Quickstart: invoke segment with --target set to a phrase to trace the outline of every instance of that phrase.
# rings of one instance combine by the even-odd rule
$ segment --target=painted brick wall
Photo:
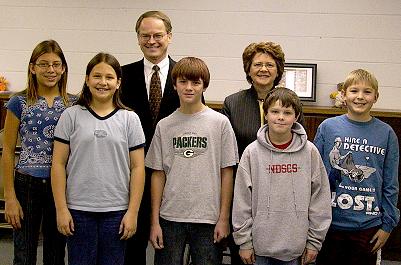
[[[206,61],[210,69],[212,77],[211,84],[205,95],[207,100],[221,101],[229,94],[248,87],[242,67],[241,57],[244,48],[251,42],[270,40],[281,44],[286,54],[286,62],[311,63],[318,63],[317,84],[317,101],[314,105],[332,105],[328,95],[334,91],[337,83],[343,81],[348,72],[357,68],[365,68],[374,73],[379,80],[380,90],[380,98],[375,107],[387,109],[401,109],[401,2],[397,0],[335,0],[285,0],[281,1],[253,0],[242,1],[220,0],[185,1],[181,0],[157,1],[119,0],[84,0],[56,1],[44,0],[30,1],[26,0],[14,1],[0,0],[0,74],[5,75],[11,83],[11,90],[15,91],[22,90],[25,86],[28,59],[35,45],[42,40],[51,38],[57,40],[64,50],[69,66],[69,91],[73,93],[80,91],[84,78],[84,73],[87,62],[99,51],[105,51],[113,54],[124,64],[140,59],[142,55],[138,47],[134,27],[137,17],[145,11],[157,9],[166,12],[171,18],[173,25],[173,42],[170,46],[170,54],[175,60],[188,55],[200,57]]]

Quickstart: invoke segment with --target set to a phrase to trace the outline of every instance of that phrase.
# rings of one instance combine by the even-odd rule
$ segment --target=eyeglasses
[[[139,34],[139,37],[142,41],[147,42],[153,37],[154,41],[160,41],[168,34],[166,33],[157,33],[152,35],[148,34]]]
[[[35,65],[44,70],[46,70],[50,68],[52,66],[54,70],[61,70],[62,68],[62,62],[54,62],[51,64],[50,64],[47,62],[38,62],[40,63],[36,63]]]
[[[276,68],[276,65],[273,63],[254,63],[252,66],[255,68],[260,69],[264,68],[262,67],[264,66],[268,69],[272,69]]]

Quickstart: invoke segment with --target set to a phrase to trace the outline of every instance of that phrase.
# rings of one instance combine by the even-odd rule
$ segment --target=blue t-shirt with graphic
[[[49,178],[51,166],[53,146],[54,130],[61,114],[66,108],[62,98],[59,96],[54,99],[53,107],[49,107],[44,97],[39,97],[37,101],[28,107],[26,95],[14,95],[8,102],[6,107],[10,111],[20,120],[19,132],[21,139],[21,153],[16,168],[20,172],[36,177],[43,178]],[[74,96],[70,96],[70,102],[74,102],[77,98]]]
[[[399,187],[398,182],[399,148],[397,136],[389,125],[374,117],[369,122],[358,122],[351,120],[345,114],[334,118],[326,119],[319,127],[314,142],[322,157],[329,177],[332,194],[332,209],[333,213],[332,228],[340,230],[360,230],[378,226],[389,233],[398,224],[400,214],[397,208],[398,192]]]

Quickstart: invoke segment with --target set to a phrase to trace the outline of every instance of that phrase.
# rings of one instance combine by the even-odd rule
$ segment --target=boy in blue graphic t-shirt
[[[378,100],[378,83],[375,77],[366,70],[359,69],[351,72],[346,79],[343,86],[342,94],[348,109],[346,114],[325,120],[319,127],[314,142],[322,155],[329,178],[332,195],[332,206],[333,220],[322,249],[318,256],[317,263],[326,265],[335,264],[372,265],[376,264],[377,251],[381,249],[386,242],[392,230],[397,224],[399,220],[399,212],[397,208],[398,190],[398,173],[399,153],[397,136],[389,125],[371,116],[370,112],[373,105]]]

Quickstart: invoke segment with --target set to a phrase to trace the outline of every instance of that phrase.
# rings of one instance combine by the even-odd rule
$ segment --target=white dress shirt
[[[166,58],[161,61],[161,62],[157,64],[160,69],[159,72],[159,76],[161,83],[162,95],[163,95],[166,82],[168,76],[169,64],[169,58],[167,55]],[[149,100],[149,92],[150,88],[151,78],[154,72],[153,67],[155,64],[152,63],[145,58],[144,59],[144,73],[146,86],[148,98]]]

